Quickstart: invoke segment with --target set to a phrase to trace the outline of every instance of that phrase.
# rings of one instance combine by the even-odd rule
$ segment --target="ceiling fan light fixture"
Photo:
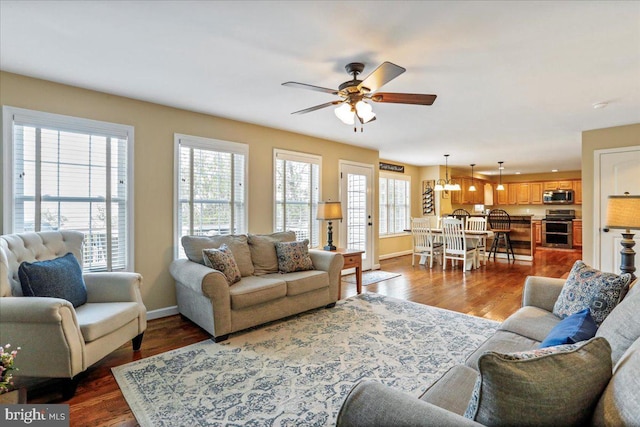
[[[338,107],[334,111],[335,115],[346,125],[353,125],[355,122],[354,114],[351,107],[348,103],[344,103]]]
[[[361,100],[355,104],[355,109],[358,116],[362,119],[363,123],[366,123],[370,121],[375,117],[375,113],[373,113],[373,109],[371,105]]]

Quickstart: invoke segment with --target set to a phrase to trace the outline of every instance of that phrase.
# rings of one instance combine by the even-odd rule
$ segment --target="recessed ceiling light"
[[[558,169],[552,169],[552,172],[558,172]]]
[[[594,109],[601,109],[607,107],[608,103],[609,102],[598,102],[600,103],[595,103],[592,105]]]
[[[515,172],[516,175],[520,175],[522,173],[518,171],[519,172]]]

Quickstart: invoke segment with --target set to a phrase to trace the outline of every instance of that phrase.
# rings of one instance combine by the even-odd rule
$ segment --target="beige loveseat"
[[[176,293],[179,312],[211,334],[216,342],[226,340],[231,333],[323,306],[333,306],[339,298],[340,273],[344,262],[341,254],[320,250],[309,250],[314,270],[292,272],[283,274],[278,272],[278,262],[275,246],[275,242],[291,242],[297,240],[294,232],[281,232],[268,235],[226,235],[206,237],[196,236],[183,236],[182,244],[188,259],[179,259],[172,262],[169,270],[176,281]],[[229,247],[238,266],[242,277],[239,282],[229,285],[223,273],[204,265],[202,249],[217,248],[224,244]]]
[[[464,365],[455,366],[436,382],[428,387],[420,399],[370,380],[364,381],[355,386],[347,397],[338,416],[337,426],[419,426],[548,425],[640,426],[640,284],[633,285],[625,297],[604,320],[591,340],[582,342],[579,348],[560,355],[547,354],[530,360],[513,360],[499,354],[534,350],[560,320],[553,313],[554,305],[566,280],[541,277],[530,277],[526,280],[523,296],[523,306],[501,324],[497,332],[468,357]],[[473,394],[478,395],[479,407],[474,420],[464,416]],[[501,372],[502,377],[484,375],[483,381],[477,383],[480,368],[486,368],[486,372]],[[586,409],[573,412],[573,405],[586,402]],[[508,365],[512,371],[494,369],[497,364]],[[527,365],[534,368],[529,371],[529,376],[522,375]],[[553,421],[538,421],[548,414]],[[519,375],[506,375],[505,372],[514,372]],[[570,419],[562,418],[571,413]],[[479,417],[485,420],[477,423]]]
[[[76,231],[46,231],[0,236],[0,344],[10,344],[13,349],[21,347],[16,362],[17,376],[60,378],[74,379],[78,374],[127,342],[132,339],[134,351],[139,349],[146,326],[146,311],[140,292],[142,278],[138,273],[118,272],[87,273],[82,275],[86,288],[86,303],[76,307],[66,299],[32,296],[24,297],[18,272],[21,263],[56,259],[71,252],[82,267],[84,234]],[[67,395],[73,394],[76,382],[72,381],[66,391]]]

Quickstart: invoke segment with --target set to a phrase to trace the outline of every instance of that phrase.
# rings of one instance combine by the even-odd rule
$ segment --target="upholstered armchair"
[[[20,263],[58,259],[69,253],[73,254],[81,267],[83,254],[83,234],[76,231],[48,231],[46,232],[17,234],[0,236],[0,344],[10,343],[13,348],[22,347],[15,364],[18,369],[16,376],[57,378],[70,379],[64,392],[67,396],[75,392],[76,376],[98,361],[132,339],[133,350],[139,350],[146,327],[146,310],[139,291],[143,279],[138,273],[112,272],[81,274],[86,286],[86,302],[78,305],[61,298],[24,296],[19,276]]]

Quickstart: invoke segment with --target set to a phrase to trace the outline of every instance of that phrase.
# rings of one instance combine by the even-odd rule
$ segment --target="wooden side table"
[[[362,291],[362,255],[365,251],[354,249],[346,249],[340,248],[335,251],[342,254],[344,259],[344,264],[343,269],[355,268],[357,292],[360,295]],[[339,297],[341,297],[341,281],[340,279],[339,292]]]

